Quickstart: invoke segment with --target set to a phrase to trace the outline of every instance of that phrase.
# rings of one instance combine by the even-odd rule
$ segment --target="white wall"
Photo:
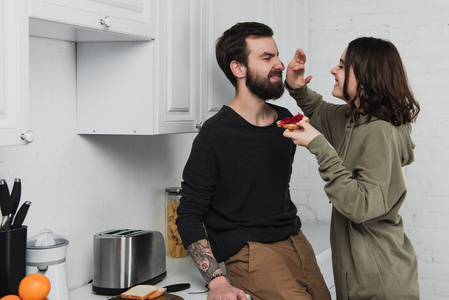
[[[159,136],[81,136],[76,134],[76,43],[30,37],[30,76],[31,114],[30,127],[35,133],[35,141],[28,146],[0,147],[0,178],[6,178],[11,190],[15,176],[23,179],[22,202],[27,200],[32,202],[25,224],[29,227],[28,237],[47,227],[70,241],[67,253],[67,265],[69,286],[75,286],[92,279],[92,236],[100,231],[117,228],[148,229],[164,232],[165,216],[165,205],[164,192],[166,187],[180,185],[182,170],[190,150],[194,135],[190,134]]]
[[[321,93],[329,101],[339,103],[338,99],[332,99],[331,93],[334,83],[334,79],[329,70],[337,64],[344,49],[350,41],[360,36],[373,36],[388,39],[394,43],[400,52],[407,70],[411,86],[421,106],[421,112],[414,126],[412,137],[416,145],[414,163],[405,169],[405,176],[408,188],[408,195],[401,212],[405,222],[406,233],[413,242],[419,261],[420,288],[422,299],[448,299],[449,295],[449,182],[446,174],[449,164],[449,1],[425,0],[347,0],[343,1],[323,0],[310,0],[310,50],[308,54],[307,74],[315,76],[309,86]],[[301,215],[311,221],[323,221],[330,218],[330,212],[317,172],[316,165],[308,151],[302,151],[305,157],[300,153],[295,166],[296,178],[306,180],[293,186],[294,193],[297,197]]]

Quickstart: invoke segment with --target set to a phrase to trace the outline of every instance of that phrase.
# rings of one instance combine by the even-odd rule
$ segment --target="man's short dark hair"
[[[256,22],[243,22],[236,24],[224,32],[222,36],[216,40],[216,58],[220,67],[233,86],[236,86],[237,80],[230,68],[230,63],[234,60],[242,64],[247,67],[248,58],[249,52],[246,43],[246,38],[251,37],[257,38],[262,37],[273,37],[273,30],[268,26],[264,24]]]

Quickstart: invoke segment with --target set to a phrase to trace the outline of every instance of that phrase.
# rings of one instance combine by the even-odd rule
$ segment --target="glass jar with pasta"
[[[187,250],[185,249],[180,236],[178,230],[176,223],[177,213],[177,209],[181,195],[181,187],[170,187],[166,189],[166,210],[167,230],[166,234],[167,248],[167,257],[178,258],[187,256]]]

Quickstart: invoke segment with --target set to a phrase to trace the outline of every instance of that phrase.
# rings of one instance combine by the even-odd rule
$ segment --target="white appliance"
[[[66,263],[66,251],[69,243],[70,242],[61,236],[54,233],[48,229],[44,229],[37,234],[29,238],[27,242],[26,269],[26,274],[40,273],[46,276],[50,280],[51,286],[50,292],[47,298],[56,300],[70,300],[67,278]]]

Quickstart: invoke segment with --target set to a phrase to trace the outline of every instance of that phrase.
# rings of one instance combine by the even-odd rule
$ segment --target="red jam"
[[[277,122],[281,125],[288,124],[295,124],[302,120],[304,117],[305,116],[300,113],[298,113],[298,114],[292,117],[288,117],[283,119]]]

